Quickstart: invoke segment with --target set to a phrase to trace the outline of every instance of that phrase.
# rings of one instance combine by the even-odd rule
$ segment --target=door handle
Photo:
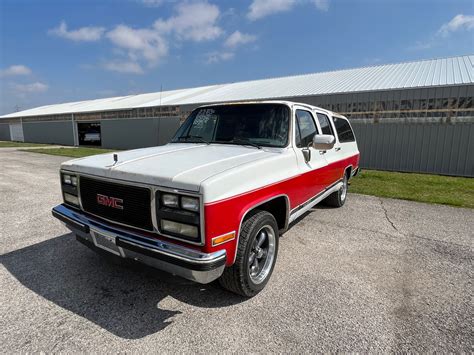
[[[336,147],[335,150],[336,152],[341,150],[341,148],[340,147]]]

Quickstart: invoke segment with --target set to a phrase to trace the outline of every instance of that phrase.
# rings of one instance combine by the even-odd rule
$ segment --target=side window
[[[353,142],[355,141],[355,137],[350,125],[348,121],[345,119],[337,117],[333,117],[334,124],[339,138],[340,143],[349,142]]]
[[[303,110],[296,110],[296,120],[297,124],[296,131],[296,145],[300,148],[307,147],[312,140],[315,134],[317,134],[317,129],[312,115],[310,112]]]
[[[328,116],[325,115],[320,113],[317,113],[318,120],[322,130],[322,134],[333,135],[334,137],[334,134],[331,126],[329,120]]]

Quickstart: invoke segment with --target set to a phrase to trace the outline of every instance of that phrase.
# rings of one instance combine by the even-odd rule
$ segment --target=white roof
[[[212,103],[234,101],[272,99],[354,92],[373,91],[440,86],[474,84],[474,55],[462,56],[365,67],[293,76],[215,85],[194,88],[133,95],[51,105],[26,110],[2,116],[0,118],[9,118],[61,114],[91,112],[128,109],[146,107]]]

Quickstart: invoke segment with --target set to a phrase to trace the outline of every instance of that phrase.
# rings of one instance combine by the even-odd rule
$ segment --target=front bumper
[[[211,282],[221,276],[225,268],[226,256],[225,250],[221,250],[211,253],[205,253],[176,244],[154,239],[138,234],[133,233],[106,223],[96,218],[92,218],[64,205],[58,205],[52,209],[52,214],[69,228],[80,242],[94,249],[104,250],[123,258],[130,258],[156,268],[203,284]]]

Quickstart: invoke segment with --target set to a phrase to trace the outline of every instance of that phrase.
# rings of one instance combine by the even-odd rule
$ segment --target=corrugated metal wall
[[[25,142],[46,143],[68,145],[74,145],[73,125],[71,121],[50,121],[46,122],[23,122],[23,128],[24,138]]]
[[[8,141],[11,139],[10,136],[10,125],[8,124],[0,124],[0,140],[3,141]]]
[[[101,120],[101,142],[103,148],[122,149],[130,149],[154,146],[166,144],[174,134],[179,126],[179,118],[165,118],[131,119]]]
[[[361,123],[352,119],[351,123],[355,132],[361,154],[361,168],[410,172],[417,172],[474,177],[474,123],[445,124],[439,123],[409,123],[405,122],[389,123]]]

